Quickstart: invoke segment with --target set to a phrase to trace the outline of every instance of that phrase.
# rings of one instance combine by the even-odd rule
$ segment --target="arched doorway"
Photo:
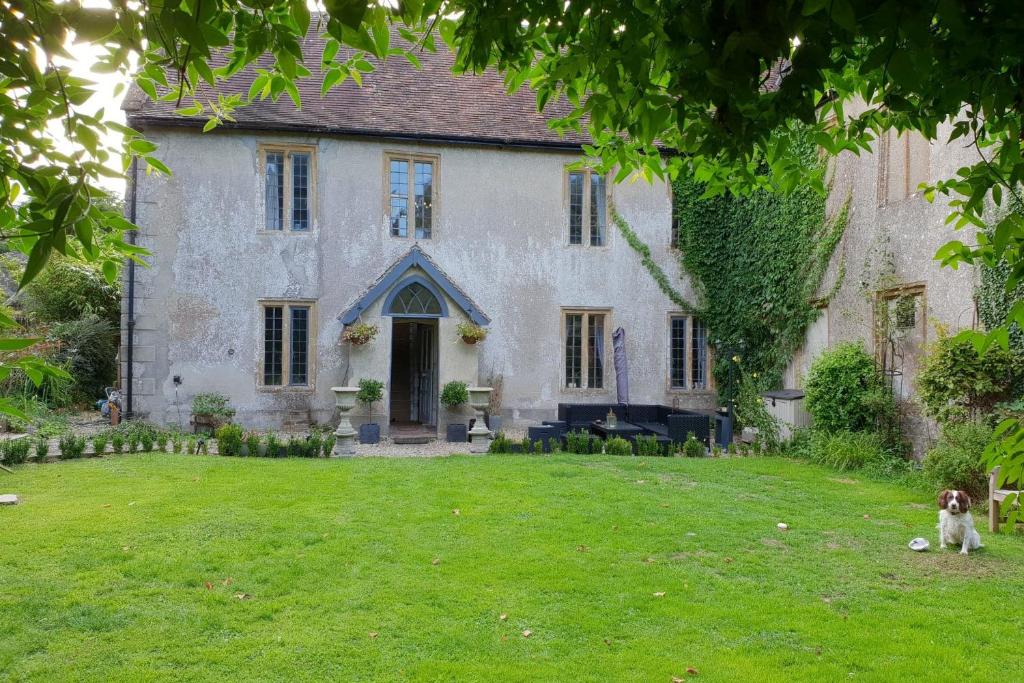
[[[392,318],[391,374],[390,379],[390,419],[392,430],[400,431],[418,426],[436,430],[438,403],[438,319],[449,315],[443,295],[425,277],[413,276],[397,284],[384,302],[383,314]]]

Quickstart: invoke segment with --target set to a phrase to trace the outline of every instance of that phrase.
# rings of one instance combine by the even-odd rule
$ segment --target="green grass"
[[[1021,665],[1024,537],[982,534],[987,548],[965,559],[952,551],[914,554],[905,547],[911,537],[926,536],[936,545],[934,501],[918,492],[783,459],[692,459],[496,456],[425,459],[281,460],[145,455],[21,467],[13,477],[0,472],[0,488],[21,494],[23,504],[0,509],[0,680],[190,680],[669,681],[692,666],[703,680],[904,680],[1001,679]]]

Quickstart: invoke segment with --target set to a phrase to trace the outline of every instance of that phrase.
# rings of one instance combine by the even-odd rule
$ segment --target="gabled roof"
[[[345,325],[352,324],[382,296],[412,269],[417,267],[424,271],[433,282],[477,325],[486,326],[491,321],[463,290],[462,290],[415,244],[408,253],[386,270],[384,274],[353,304],[338,319]]]
[[[442,43],[435,53],[419,50],[416,54],[423,67],[418,70],[403,57],[393,57],[375,64],[375,70],[362,76],[361,88],[350,79],[321,95],[320,89],[324,74],[321,66],[324,43],[315,22],[301,45],[310,76],[297,81],[302,107],[297,109],[289,97],[260,100],[233,112],[236,122],[225,122],[220,128],[233,129],[380,137],[421,141],[563,149],[577,151],[591,140],[588,135],[576,133],[559,134],[548,127],[548,120],[566,116],[572,108],[565,100],[549,102],[543,113],[538,112],[535,94],[526,87],[508,95],[502,77],[492,69],[480,75],[452,73],[453,55]],[[201,128],[206,121],[206,116],[188,117],[175,114],[176,102],[154,102],[134,84],[122,105],[126,111],[129,125],[140,127],[151,125]],[[202,82],[196,91],[199,102],[216,101],[216,95],[240,94],[245,100],[257,68],[270,69],[273,57],[265,54],[253,65],[212,88]],[[211,56],[212,67],[227,63],[224,53]],[[394,28],[391,43],[407,45]]]

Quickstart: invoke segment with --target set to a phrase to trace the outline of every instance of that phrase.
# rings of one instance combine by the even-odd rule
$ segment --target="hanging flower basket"
[[[466,344],[473,345],[486,338],[488,331],[484,328],[475,324],[467,322],[462,322],[457,325],[456,329],[457,333]]]
[[[342,335],[342,341],[347,342],[355,346],[362,346],[372,341],[378,333],[379,329],[376,325],[368,323],[357,323],[346,328]]]

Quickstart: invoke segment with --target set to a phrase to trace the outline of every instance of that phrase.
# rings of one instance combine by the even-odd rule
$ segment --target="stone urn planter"
[[[469,432],[471,445],[469,450],[474,453],[484,453],[488,451],[491,434],[484,421],[484,412],[488,407],[492,387],[469,387],[469,404],[474,411],[476,419],[474,426]]]
[[[336,438],[334,449],[332,450],[331,457],[341,457],[347,455],[351,455],[355,453],[354,445],[356,433],[351,424],[349,414],[356,404],[356,396],[359,391],[359,387],[332,387],[336,400],[336,405],[340,413],[339,425],[334,433]]]

